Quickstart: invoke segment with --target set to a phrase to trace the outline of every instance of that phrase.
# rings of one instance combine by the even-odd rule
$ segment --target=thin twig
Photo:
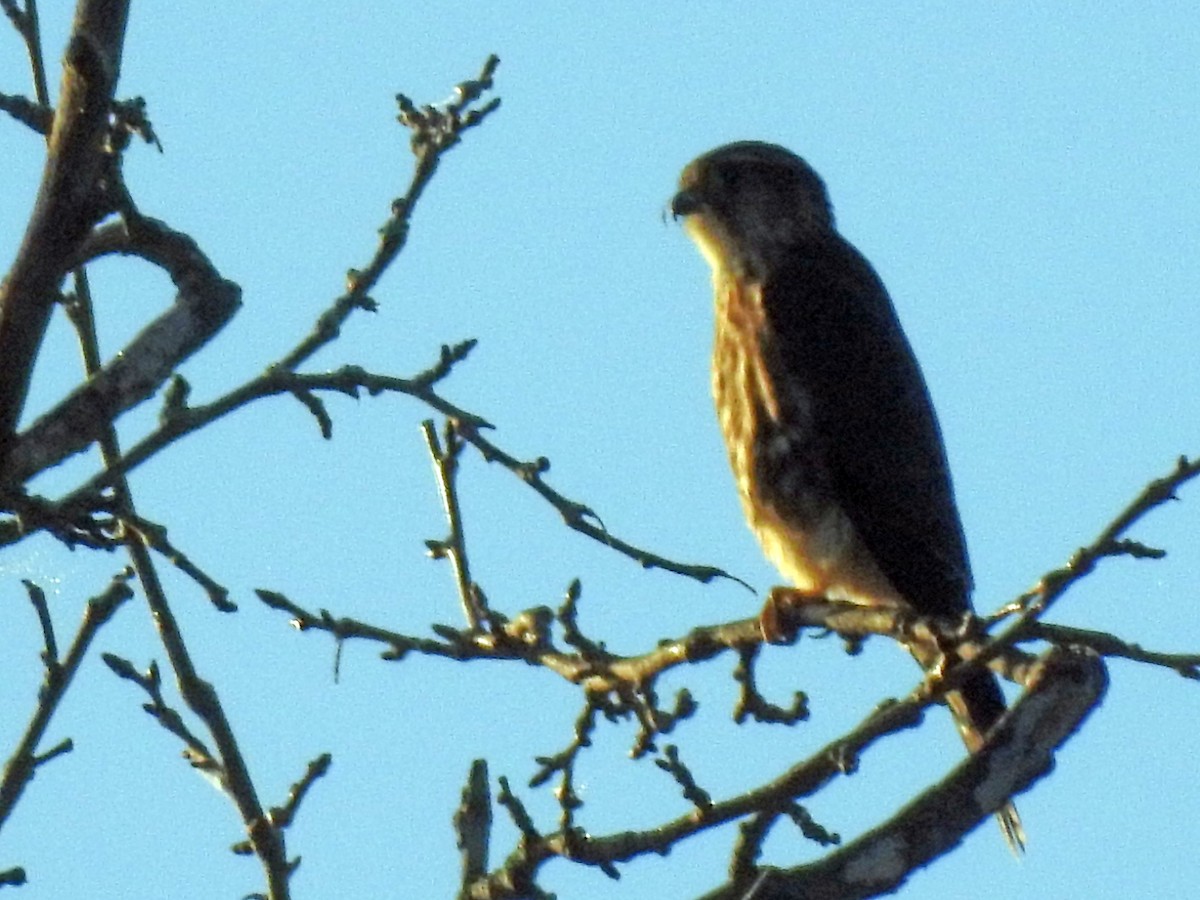
[[[103,653],[102,658],[107,667],[119,678],[130,681],[142,689],[151,701],[143,705],[143,710],[167,731],[177,737],[184,745],[183,757],[222,792],[228,792],[228,786],[220,761],[209,749],[203,740],[191,730],[178,710],[168,704],[162,694],[161,672],[156,662],[151,662],[144,673],[139,671],[129,660],[111,653]]]
[[[49,94],[41,43],[39,19],[36,0],[27,0],[23,12],[13,0],[3,0],[0,6],[13,24],[25,43],[30,63],[36,96],[39,104],[46,106],[49,102]]]
[[[321,315],[314,330],[278,363],[280,369],[294,370],[340,333],[340,327],[355,309],[373,310],[375,305],[369,294],[406,244],[412,215],[420,198],[436,171],[444,154],[459,142],[462,132],[478,124],[500,105],[497,97],[476,110],[470,107],[493,84],[492,77],[499,62],[493,55],[485,63],[479,78],[473,83],[478,89],[456,92],[455,97],[441,108],[431,106],[423,107],[424,118],[406,117],[406,110],[415,109],[405,95],[398,95],[401,123],[412,132],[412,149],[417,161],[408,189],[392,203],[392,215],[380,230],[380,242],[373,257],[364,270],[350,270],[347,277],[347,291]]]
[[[129,483],[123,474],[113,483],[114,511],[121,524],[121,535],[152,615],[152,619],[166,653],[183,700],[207,727],[216,749],[215,756],[196,738],[189,759],[203,772],[214,775],[238,809],[254,851],[264,869],[269,900],[287,900],[290,896],[289,880],[292,869],[287,857],[283,831],[272,826],[264,811],[238,743],[214,686],[199,676],[157,573],[147,540],[137,529],[138,516]],[[76,307],[71,318],[77,329],[86,374],[90,377],[101,370],[101,359],[90,292],[83,272],[78,272],[75,281]],[[98,436],[102,460],[109,468],[122,456],[114,422],[110,420]],[[190,734],[174,711],[167,708],[162,721],[175,720],[177,734]]]
[[[1085,646],[1107,658],[1120,658],[1167,668],[1190,680],[1200,680],[1200,654],[1166,653],[1146,650],[1138,644],[1124,641],[1111,634],[1098,631],[1036,621],[1027,627],[1025,636],[1031,639],[1041,639],[1063,646]]]
[[[236,604],[229,600],[229,590],[220,584],[197,565],[168,539],[166,527],[148,520],[140,516],[128,516],[123,520],[125,525],[135,530],[146,543],[182,573],[197,583],[206,593],[211,604],[220,612],[235,612],[238,608]]]
[[[22,579],[30,600],[35,609],[43,635],[44,649],[42,655],[43,662],[48,670],[57,668],[59,664],[57,643],[52,620],[44,592],[38,585],[27,579]]]
[[[59,753],[38,755],[37,749],[72,680],[77,672],[95,635],[111,618],[119,606],[134,595],[128,583],[132,575],[128,569],[113,578],[106,590],[88,601],[83,618],[65,658],[60,663],[46,664],[44,682],[38,693],[38,702],[31,720],[12,754],[5,764],[0,785],[0,829],[7,819],[29,781],[33,778],[36,768]]]
[[[424,420],[422,430],[434,467],[440,495],[449,528],[449,535],[442,541],[426,541],[430,553],[436,558],[447,557],[453,568],[457,589],[468,628],[471,632],[481,631],[487,611],[480,608],[479,594],[470,574],[461,510],[458,498],[456,481],[458,461],[462,443],[452,422],[447,420],[444,445],[439,441],[433,420]]]
[[[1101,532],[1093,542],[1077,551],[1064,567],[1045,574],[1033,590],[1024,594],[1003,610],[998,618],[1017,611],[1016,620],[999,634],[981,656],[984,662],[1003,653],[1005,649],[1026,638],[1030,624],[1038,619],[1077,582],[1090,573],[1101,559],[1111,556],[1132,555],[1136,557],[1159,556],[1161,551],[1147,552],[1143,545],[1124,539],[1125,533],[1148,513],[1176,497],[1176,491],[1187,482],[1200,474],[1200,457],[1193,461],[1182,455],[1170,473],[1147,484],[1139,493]]]
[[[636,546],[610,533],[598,516],[589,506],[568,498],[549,485],[543,478],[551,464],[545,456],[530,462],[524,462],[503,450],[483,435],[478,427],[469,422],[459,422],[459,431],[464,440],[476,447],[486,461],[498,463],[516,475],[551,505],[560,515],[568,527],[601,543],[634,560],[647,569],[658,568],[705,583],[721,578],[732,580],[753,593],[753,588],[743,580],[717,567],[676,562]]]
[[[19,95],[11,95],[0,92],[0,111],[6,112],[13,118],[43,136],[48,136],[52,125],[54,114],[53,109],[39,104]]]

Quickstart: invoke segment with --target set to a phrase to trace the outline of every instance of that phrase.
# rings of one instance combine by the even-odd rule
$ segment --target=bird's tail
[[[990,729],[1006,710],[1004,698],[995,676],[986,671],[974,674],[963,684],[962,689],[947,694],[947,702],[964,743],[970,752],[977,752],[983,745]],[[1013,803],[1009,801],[997,811],[996,816],[1004,838],[1014,855],[1019,856],[1025,851],[1026,837],[1019,815]]]

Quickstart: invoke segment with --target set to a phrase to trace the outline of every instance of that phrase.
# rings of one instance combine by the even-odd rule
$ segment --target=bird
[[[805,160],[784,147],[756,140],[720,145],[685,166],[670,207],[711,268],[715,303],[712,386],[717,415],[745,517],[768,559],[801,595],[912,610],[922,615],[961,619],[971,611],[972,581],[963,527],[956,507],[943,439],[926,383],[886,288],[867,259],[838,232],[825,182]],[[978,669],[945,698],[968,752],[978,751],[1007,706],[994,674]],[[1015,854],[1023,851],[1026,835],[1010,800],[996,813],[1003,835]]]

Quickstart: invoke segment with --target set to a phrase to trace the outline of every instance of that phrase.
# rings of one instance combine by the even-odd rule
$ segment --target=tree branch
[[[119,74],[129,0],[80,0],[66,52],[62,87],[50,137],[48,155],[34,210],[14,263],[0,289],[0,358],[5,361],[0,373],[0,473],[10,453],[15,429],[22,413],[34,365],[70,254],[108,210],[101,193],[101,181],[110,160],[104,148],[109,112]]]
[[[61,662],[51,653],[52,641],[47,638],[43,662],[45,669],[44,681],[38,695],[38,702],[31,721],[5,765],[0,783],[0,829],[8,818],[27,784],[33,778],[36,768],[59,753],[38,755],[37,751],[53,716],[78,670],[95,635],[111,618],[119,606],[134,595],[128,583],[132,573],[127,571],[114,577],[105,591],[87,602],[83,618],[65,658]],[[47,625],[39,609],[39,616],[45,632]]]
[[[853,900],[895,892],[911,873],[956,847],[965,836],[1003,805],[1007,799],[1026,790],[1054,768],[1054,754],[1079,727],[1103,697],[1109,679],[1101,659],[1088,651],[1056,648],[1043,657],[1026,692],[993,731],[983,750],[966,758],[939,783],[922,793],[886,822],[816,863],[785,870],[766,868],[755,874],[752,883],[734,881],[705,895],[705,900],[795,900]]]

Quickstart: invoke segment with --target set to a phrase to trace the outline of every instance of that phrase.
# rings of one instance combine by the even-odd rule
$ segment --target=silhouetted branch
[[[467,783],[463,789],[461,802],[453,817],[453,823],[457,838],[457,844],[462,856],[462,866],[460,900],[465,900],[469,886],[487,871],[492,820],[491,797],[486,760],[477,759],[472,762]]]
[[[198,584],[208,596],[210,603],[219,611],[229,613],[237,610],[237,605],[229,600],[229,591],[198,566],[168,539],[166,527],[137,515],[130,515],[122,518],[123,525],[136,531],[144,542],[167,560],[175,568]]]
[[[1035,588],[1021,596],[1001,613],[1005,614],[1019,610],[1031,610],[1036,615],[1044,611],[1077,581],[1091,572],[1098,561],[1104,558],[1127,555],[1137,558],[1163,558],[1165,551],[1124,538],[1124,534],[1145,515],[1157,507],[1177,498],[1175,492],[1188,481],[1200,474],[1200,459],[1190,461],[1185,455],[1177,460],[1174,470],[1164,477],[1152,481],[1106,526],[1092,543],[1076,552],[1064,567],[1051,571],[1042,577]]]
[[[417,162],[408,189],[403,195],[392,202],[390,219],[380,228],[380,242],[375,254],[364,270],[351,269],[347,274],[347,291],[320,317],[314,330],[277,364],[281,369],[294,370],[323,346],[337,337],[344,322],[355,309],[375,310],[375,304],[369,293],[406,244],[412,215],[417,203],[436,171],[443,155],[460,141],[463,132],[477,125],[500,105],[500,98],[494,98],[480,108],[471,107],[484,91],[492,89],[492,77],[500,60],[492,55],[485,63],[479,79],[459,86],[453,98],[442,106],[423,106],[418,111],[403,93],[396,96],[401,112],[398,120],[412,132],[411,147]]]
[[[54,110],[18,95],[11,95],[0,92],[0,111],[6,112],[15,119],[40,134],[48,137],[54,116]]]
[[[272,807],[267,813],[271,826],[281,831],[291,826],[302,802],[315,783],[326,775],[332,763],[332,756],[328,753],[323,753],[309,763],[303,776],[290,787],[285,804],[280,807]],[[236,844],[231,848],[234,853],[241,855],[251,855],[254,851],[251,841],[244,841]],[[301,861],[298,857],[289,862],[291,871],[295,871]]]
[[[733,678],[741,687],[741,692],[733,713],[734,721],[740,724],[749,716],[757,721],[792,725],[809,717],[808,696],[802,691],[795,692],[791,709],[784,709],[767,701],[757,689],[754,667],[760,650],[759,645],[751,644],[738,648],[739,662],[733,672]]]
[[[1143,517],[1154,509],[1176,498],[1176,491],[1187,482],[1200,474],[1200,459],[1190,460],[1185,456],[1180,456],[1172,472],[1147,484],[1131,502],[1105,527],[1094,541],[1074,554],[1065,566],[1044,575],[1034,589],[1022,595],[998,613],[997,620],[1015,613],[1015,621],[999,634],[984,655],[984,660],[1003,653],[1004,649],[1026,638],[1031,624],[1037,620],[1078,581],[1092,572],[1099,561],[1107,557],[1128,555],[1137,558],[1160,558],[1166,553],[1125,538],[1125,533]]]
[[[0,886],[20,886],[26,884],[26,874],[23,867],[14,867],[6,870],[0,871]]]
[[[79,258],[68,262],[73,267],[107,253],[135,254],[164,268],[179,289],[174,304],[137,335],[131,343],[51,410],[37,419],[19,438],[10,458],[8,476],[18,483],[91,445],[125,411],[149,398],[172,374],[176,368],[224,327],[240,305],[240,287],[222,278],[191,238],[153,219],[142,219],[100,229],[84,242]]]
[[[95,635],[111,618],[119,606],[133,595],[128,583],[132,573],[127,570],[113,578],[105,591],[88,600],[82,621],[64,659],[59,663],[52,636],[53,631],[42,611],[38,611],[46,646],[42,654],[45,671],[33,717],[5,765],[0,783],[0,827],[1,829],[38,767],[71,748],[69,742],[63,742],[51,751],[39,755],[38,749],[53,716],[78,670]]]
[[[36,97],[39,104],[46,106],[50,102],[41,43],[40,25],[36,0],[26,0],[24,10],[20,9],[14,0],[0,0],[0,6],[8,17],[24,42],[31,67]],[[47,121],[43,134],[49,134],[51,124]]]
[[[633,545],[608,532],[598,515],[587,505],[567,498],[549,485],[542,477],[550,469],[550,461],[543,456],[529,462],[522,461],[504,451],[481,434],[478,427],[468,423],[460,423],[460,432],[464,440],[474,445],[488,462],[497,462],[528,484],[558,512],[567,526],[631,558],[647,569],[659,568],[705,583],[718,578],[727,578],[740,584],[753,592],[752,588],[745,582],[717,567],[679,563]]]
[[[1087,651],[1056,649],[1045,655],[1027,690],[991,733],[983,751],[966,758],[939,783],[916,797],[891,819],[817,862],[787,870],[742,868],[730,883],[704,896],[706,900],[791,900],[798,897],[816,900],[853,900],[893,893],[911,873],[957,846],[963,838],[1011,797],[1026,790],[1054,768],[1054,753],[1078,728],[1102,698],[1107,686],[1107,673],[1100,659]]]
[[[1176,654],[1145,650],[1139,644],[1126,642],[1109,633],[1037,621],[1030,624],[1025,630],[1027,638],[1045,640],[1061,646],[1079,646],[1086,647],[1107,658],[1119,658],[1168,668],[1191,680],[1200,680],[1200,654]]]
[[[119,74],[128,8],[128,0],[80,0],[65,55],[62,88],[49,141],[48,157],[34,210],[14,263],[0,286],[0,383],[0,474],[4,471],[17,424],[23,411],[33,366],[41,345],[61,280],[67,269],[67,260],[94,225],[112,210],[103,190],[103,177],[112,160],[103,149],[109,110]],[[0,482],[12,483],[6,473]]]
[[[179,739],[184,745],[183,757],[220,791],[228,793],[228,785],[219,759],[209,749],[203,740],[188,727],[179,711],[168,704],[163,697],[161,673],[157,663],[152,661],[144,672],[140,672],[131,662],[124,658],[111,653],[103,653],[102,658],[107,667],[118,677],[133,683],[143,690],[149,698],[149,702],[143,705],[142,709],[167,731]]]

